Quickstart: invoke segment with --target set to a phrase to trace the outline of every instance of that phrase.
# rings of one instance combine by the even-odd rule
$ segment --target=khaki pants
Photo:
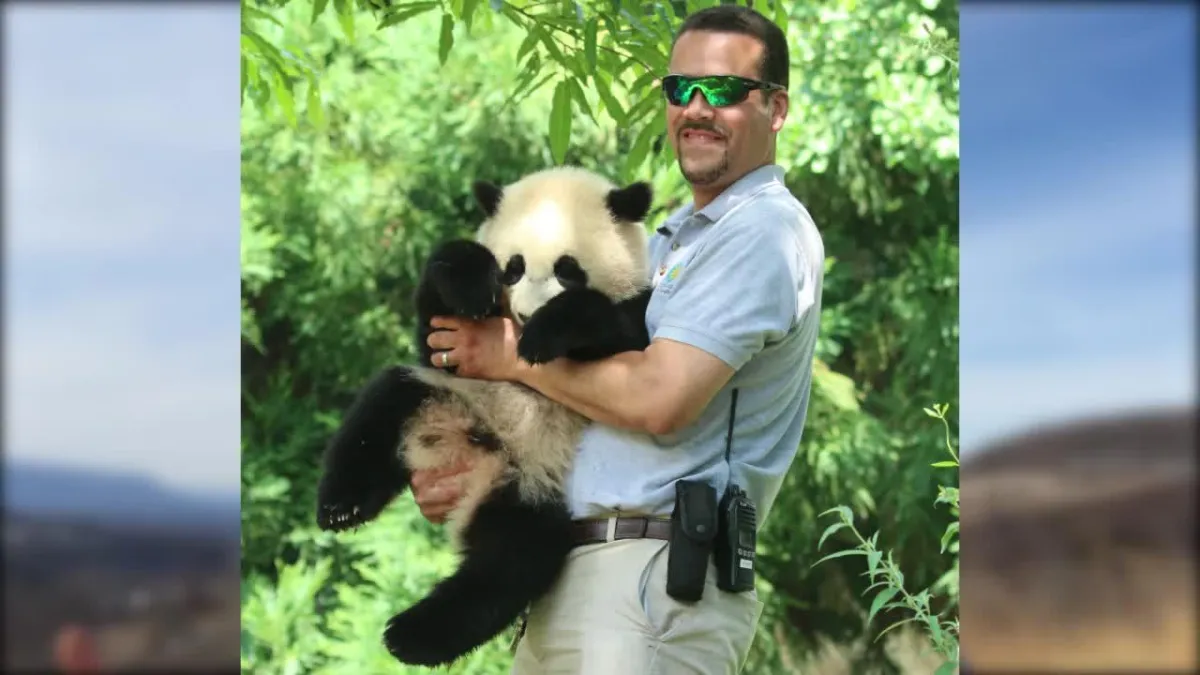
[[[710,564],[707,586],[701,600],[693,605],[682,604],[666,594],[667,542],[659,540],[639,539],[579,546],[571,554],[566,569],[553,591],[531,608],[525,635],[520,641],[513,663],[512,675],[732,675],[739,672],[749,650],[763,606],[753,591],[741,594],[725,593],[715,586],[715,568]]]

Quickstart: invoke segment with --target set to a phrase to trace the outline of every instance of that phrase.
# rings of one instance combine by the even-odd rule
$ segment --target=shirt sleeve
[[[799,217],[782,209],[772,209],[770,213],[757,212],[752,219],[739,215],[709,235],[670,289],[659,289],[668,294],[654,338],[665,338],[689,344],[712,354],[735,369],[739,369],[766,345],[782,339],[793,326],[802,309],[799,305],[802,298],[807,272],[794,223],[787,221]]]

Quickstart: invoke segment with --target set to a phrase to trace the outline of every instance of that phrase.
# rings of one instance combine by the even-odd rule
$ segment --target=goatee
[[[714,183],[722,177],[729,167],[728,155],[723,152],[720,159],[717,163],[702,169],[689,170],[681,156],[678,160],[678,164],[682,174],[689,183],[696,185],[706,185]]]

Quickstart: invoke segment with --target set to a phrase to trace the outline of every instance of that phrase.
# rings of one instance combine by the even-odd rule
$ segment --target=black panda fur
[[[427,261],[416,296],[421,367],[392,366],[375,377],[358,396],[326,449],[324,472],[318,490],[318,525],[325,530],[345,530],[371,521],[409,485],[412,471],[449,465],[466,456],[476,464],[464,485],[464,497],[447,522],[463,557],[457,570],[415,605],[391,618],[384,633],[384,645],[401,662],[429,666],[448,664],[501,634],[531,602],[548,592],[560,574],[572,545],[571,517],[565,501],[564,482],[587,419],[520,384],[461,378],[429,366],[432,353],[426,341],[431,316],[489,317],[513,315],[523,327],[517,352],[530,363],[545,363],[560,357],[586,361],[646,347],[649,342],[644,316],[651,292],[643,222],[652,201],[651,187],[641,182],[620,189],[593,173],[571,166],[537,172],[503,189],[486,182],[476,183],[473,194],[487,216],[474,241],[454,240],[439,246]]]

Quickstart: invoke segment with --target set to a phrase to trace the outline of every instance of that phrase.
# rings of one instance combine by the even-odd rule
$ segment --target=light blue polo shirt
[[[585,431],[568,484],[568,501],[576,518],[617,515],[670,515],[674,504],[674,482],[683,478],[709,481],[722,495],[731,474],[724,458],[732,389],[739,389],[731,455],[732,475],[757,504],[760,524],[766,519],[800,443],[809,400],[814,352],[819,328],[824,261],[823,241],[808,212],[784,185],[782,168],[769,164],[746,175],[696,214],[690,204],[673,213],[648,241],[654,289],[645,319],[652,339],[671,339],[701,348],[730,365],[737,372],[692,425],[671,435],[637,434],[594,422]]]

